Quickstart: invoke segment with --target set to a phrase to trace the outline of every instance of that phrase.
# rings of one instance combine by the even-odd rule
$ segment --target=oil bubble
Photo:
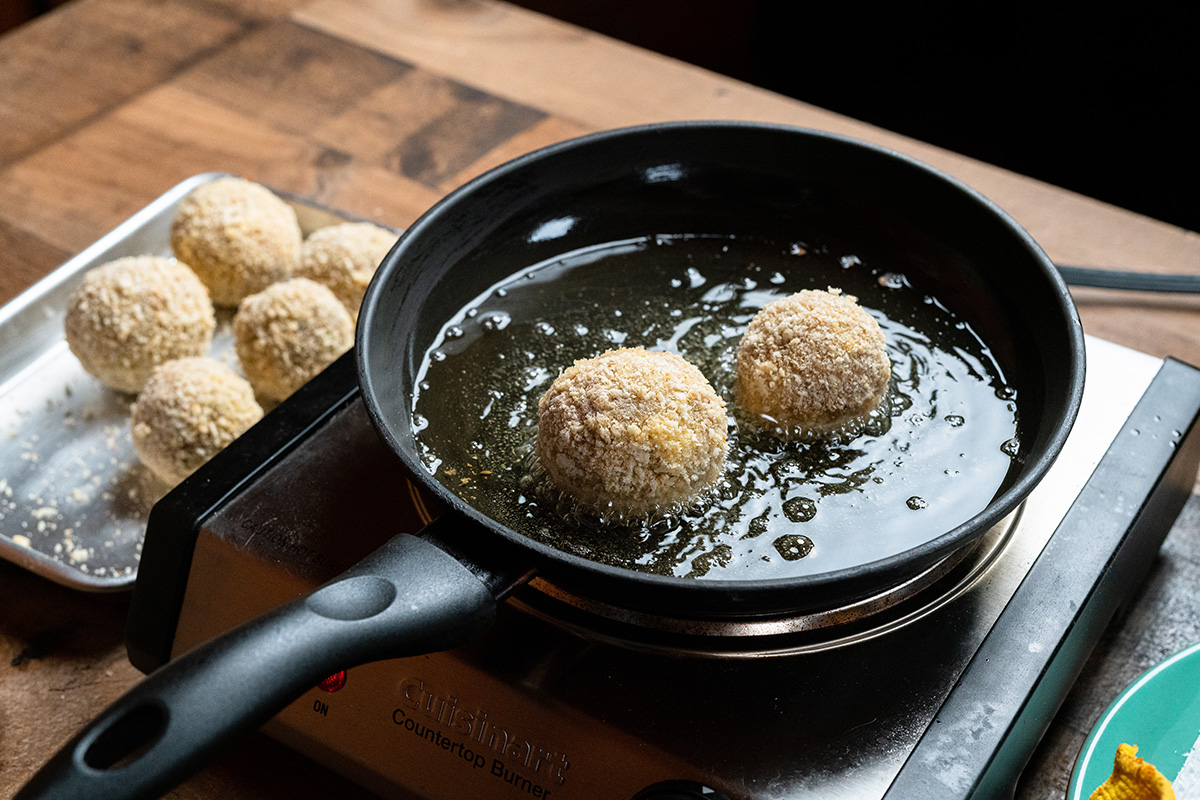
[[[918,496],[912,496],[906,502],[908,507],[913,510],[920,510],[926,508],[928,504],[924,499]]]
[[[708,573],[713,567],[726,567],[733,558],[733,551],[730,546],[722,544],[714,547],[712,551],[697,556],[692,563],[692,570],[688,577],[701,577]]]
[[[444,338],[448,340],[458,339],[464,336],[464,332],[462,328],[458,326],[450,326],[445,329]]]
[[[813,542],[808,537],[798,534],[786,534],[776,539],[772,544],[784,560],[793,561],[803,558],[813,550]]]
[[[961,427],[965,422],[965,418],[960,415],[953,415],[948,415],[943,419],[952,427]]]
[[[816,504],[812,499],[805,497],[797,497],[787,500],[782,504],[782,508],[785,515],[790,521],[797,523],[807,522],[811,520],[815,517],[817,510]]]
[[[483,320],[481,324],[484,329],[491,332],[500,331],[508,327],[512,320],[511,316],[507,313],[503,312],[496,312],[489,315]]]
[[[1020,442],[1018,437],[1013,437],[1002,443],[1000,447],[1001,451],[1010,457],[1014,458],[1017,457],[1020,451]]]

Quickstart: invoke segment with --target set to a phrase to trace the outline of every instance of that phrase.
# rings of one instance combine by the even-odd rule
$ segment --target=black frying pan
[[[1037,245],[995,206],[954,181],[900,155],[831,135],[779,126],[730,123],[677,123],[607,132],[556,145],[510,162],[452,193],[414,224],[386,257],[363,302],[356,343],[362,395],[378,431],[425,489],[441,498],[450,510],[419,538],[403,533],[331,583],[165,665],[120,699],[54,757],[17,797],[137,798],[157,796],[192,773],[236,734],[258,726],[324,677],[354,664],[451,648],[488,627],[499,601],[534,573],[575,594],[638,611],[710,619],[738,619],[826,608],[896,585],[978,538],[1018,504],[1053,463],[1075,418],[1083,386],[1083,335],[1066,287]],[[1021,453],[996,499],[970,520],[897,555],[825,573],[750,581],[685,580],[601,565],[529,539],[488,518],[428,475],[414,440],[412,399],[421,362],[449,318],[489,286],[530,264],[590,244],[667,231],[704,231],[768,236],[793,227],[850,233],[876,251],[904,254],[910,279],[962,312],[989,345],[1020,394]],[[549,219],[573,219],[569,229],[553,237],[537,235]]]

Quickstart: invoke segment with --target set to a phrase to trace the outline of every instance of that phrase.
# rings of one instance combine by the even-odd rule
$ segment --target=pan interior
[[[1031,239],[989,202],[915,162],[832,135],[778,126],[738,123],[675,123],[596,134],[517,159],[453,193],[413,225],[381,265],[365,298],[358,328],[359,373],[371,418],[389,445],[430,491],[480,526],[469,533],[511,546],[533,558],[541,575],[578,590],[689,613],[744,614],[813,608],[861,597],[903,580],[972,541],[1010,512],[1052,464],[1074,419],[1083,386],[1082,333],[1065,287]],[[620,345],[686,350],[729,395],[729,344],[768,294],[832,285],[858,296],[875,317],[895,324],[890,349],[923,337],[969,367],[979,399],[954,400],[961,378],[924,405],[925,417],[954,436],[973,436],[987,415],[1003,429],[974,450],[954,451],[997,459],[977,496],[986,507],[957,526],[931,520],[941,495],[927,486],[897,493],[904,501],[881,532],[877,516],[833,527],[821,542],[809,533],[826,508],[867,497],[877,473],[841,481],[849,490],[804,495],[796,478],[811,470],[801,465],[757,470],[754,481],[783,475],[789,487],[766,516],[743,508],[731,529],[788,573],[740,574],[727,552],[709,539],[696,544],[681,578],[673,558],[615,548],[567,520],[541,541],[518,527],[511,511],[480,509],[478,488],[508,473],[508,488],[495,495],[525,513],[528,487],[517,472],[529,437],[530,408],[548,380],[572,361]],[[676,329],[710,291],[719,296],[728,324],[697,323],[695,334]],[[885,551],[847,549],[835,566],[830,543],[857,538],[890,542]],[[893,516],[928,521],[891,540]],[[649,311],[667,315],[651,333],[629,321]],[[521,376],[524,398],[516,402],[496,380]],[[908,376],[916,356],[897,354],[896,381]],[[505,427],[496,439],[479,438],[488,419]],[[954,467],[938,458],[923,462],[934,476]],[[906,415],[889,413],[890,433],[903,428]],[[458,377],[430,372],[450,362],[459,365]],[[658,536],[651,530],[626,532],[626,540]],[[479,356],[464,356],[465,347],[482,342]],[[731,415],[731,433],[742,434],[740,420]],[[953,402],[966,404],[970,414],[955,414]],[[670,577],[625,568],[656,568]]]
[[[1016,391],[978,332],[937,298],[908,283],[916,265],[895,254],[869,257],[852,243],[825,237],[782,240],[735,234],[661,233],[582,247],[530,266],[486,289],[446,322],[422,362],[413,422],[423,463],[438,482],[491,518],[532,539],[593,561],[656,574],[715,580],[759,580],[841,570],[895,556],[965,522],[984,509],[1004,486],[1019,450]],[[636,346],[679,353],[698,367],[727,404],[729,447],[726,471],[716,489],[690,510],[621,525],[583,512],[548,484],[534,454],[538,399],[564,367],[612,348]],[[785,442],[760,430],[737,409],[735,390],[737,345],[753,315],[767,303],[800,290],[832,287],[854,294],[884,330],[894,374],[883,405],[860,434],[833,442]]]

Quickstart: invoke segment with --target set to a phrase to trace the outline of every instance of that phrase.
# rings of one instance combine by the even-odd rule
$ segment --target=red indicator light
[[[318,684],[318,688],[326,692],[335,692],[343,688],[346,682],[346,672],[342,670],[324,679]]]

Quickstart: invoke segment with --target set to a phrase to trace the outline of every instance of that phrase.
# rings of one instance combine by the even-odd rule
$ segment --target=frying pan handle
[[[495,616],[496,601],[478,577],[444,551],[412,535],[400,534],[356,566],[307,597],[297,599],[166,664],[119,699],[51,759],[13,799],[52,798],[127,800],[157,797],[195,772],[235,735],[260,726],[299,695],[333,673],[368,661],[426,653],[451,648],[487,627]]]

